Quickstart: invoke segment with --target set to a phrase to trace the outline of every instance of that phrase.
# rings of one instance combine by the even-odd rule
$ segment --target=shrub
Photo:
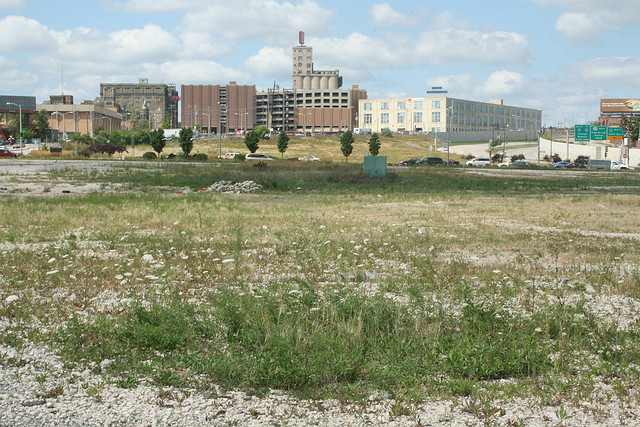
[[[153,160],[157,159],[157,156],[155,152],[145,152],[142,157],[143,157],[144,160]]]
[[[504,159],[504,156],[500,153],[499,153],[492,156],[491,159],[493,163],[502,163]]]
[[[393,137],[393,132],[388,128],[383,128],[381,131],[381,136],[391,138],[389,137]]]
[[[192,156],[192,158],[196,161],[206,162],[208,158],[207,154],[201,153],[197,153]]]
[[[519,160],[524,160],[525,158],[526,157],[522,154],[519,154],[511,156],[511,162],[515,162]]]
[[[260,161],[252,163],[252,166],[255,168],[265,168],[267,167],[267,163],[262,161]]]
[[[575,163],[585,165],[587,165],[589,161],[590,156],[580,155],[575,159]]]

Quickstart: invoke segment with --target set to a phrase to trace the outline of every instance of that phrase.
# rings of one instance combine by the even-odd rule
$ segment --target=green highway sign
[[[607,127],[605,126],[592,126],[591,131],[591,139],[594,140],[599,141],[603,141],[607,139]]]
[[[574,133],[575,137],[575,141],[587,141],[587,142],[591,140],[591,126],[587,125],[575,125]]]
[[[609,127],[607,137],[608,135],[608,139],[620,139],[620,141],[623,137],[623,128],[621,127]]]

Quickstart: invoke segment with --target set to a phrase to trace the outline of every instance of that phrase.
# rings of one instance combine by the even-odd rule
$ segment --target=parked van
[[[614,170],[627,169],[628,167],[627,165],[623,165],[614,160],[606,159],[589,159],[588,164],[588,168],[591,169],[610,170]]]
[[[245,155],[245,161],[267,161],[274,160],[274,158],[273,157],[266,154],[252,153]]]

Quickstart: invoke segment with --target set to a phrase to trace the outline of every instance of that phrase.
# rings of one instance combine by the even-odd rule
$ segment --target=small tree
[[[260,139],[268,139],[267,133],[268,134],[269,133],[269,129],[268,127],[264,125],[259,125],[261,126],[257,126],[254,131]]]
[[[393,137],[393,132],[388,128],[383,128],[381,131],[381,135],[385,137],[389,138]]]
[[[277,147],[283,158],[284,153],[287,149],[288,147],[289,137],[283,129],[278,136]]]
[[[369,151],[372,156],[377,156],[379,152],[381,145],[380,139],[377,133],[373,133],[369,141]]]
[[[354,137],[351,131],[346,131],[341,137],[340,139],[341,143],[341,150],[346,159],[344,160],[348,162],[348,157],[349,157],[353,150]]]
[[[164,133],[162,129],[158,129],[156,130],[150,131],[150,145],[159,156],[166,144],[164,138]]]
[[[182,127],[179,133],[179,141],[181,148],[188,157],[193,148],[193,132],[192,128],[188,127]]]
[[[251,153],[255,153],[258,150],[259,146],[258,144],[260,139],[258,133],[255,131],[257,130],[253,130],[251,131],[245,135],[245,144]]]

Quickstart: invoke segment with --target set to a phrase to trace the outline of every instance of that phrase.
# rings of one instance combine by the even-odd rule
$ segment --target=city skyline
[[[108,0],[74,3],[73,10],[63,4],[41,0],[0,0],[0,93],[8,95],[34,95],[40,103],[59,93],[74,95],[75,103],[98,98],[100,83],[134,83],[143,77],[154,83],[180,84],[254,84],[259,88],[274,86],[292,87],[291,53],[298,40],[298,31],[306,32],[306,45],[314,47],[314,62],[317,69],[339,69],[346,87],[356,84],[368,91],[369,98],[422,96],[431,86],[444,86],[452,97],[485,101],[502,98],[506,104],[543,110],[543,125],[582,123],[598,119],[600,98],[640,97],[640,60],[627,35],[637,31],[640,15],[636,1],[550,0],[493,1],[490,5],[466,0],[443,6],[437,2],[309,1],[243,0],[231,2],[192,0],[179,2],[163,0]]]

